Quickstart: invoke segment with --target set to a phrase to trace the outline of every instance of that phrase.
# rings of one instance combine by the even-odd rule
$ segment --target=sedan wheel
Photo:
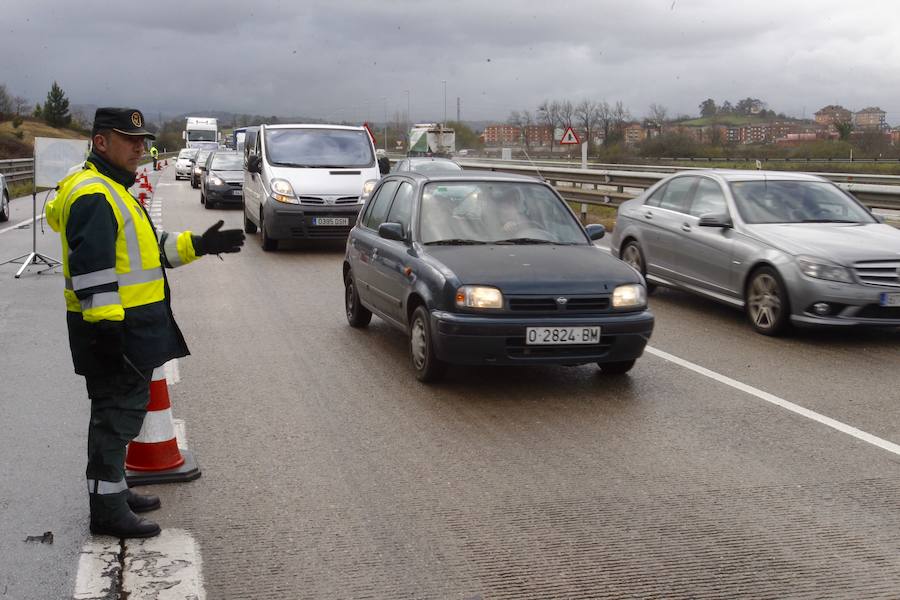
[[[345,281],[345,305],[347,320],[351,327],[358,328],[366,327],[370,322],[373,314],[361,304],[356,288],[354,279],[352,273],[348,272]]]
[[[627,264],[631,266],[646,278],[646,269],[643,252],[637,242],[631,241],[626,244],[622,250],[621,255],[621,259]],[[656,288],[656,284],[647,283],[647,289],[648,293],[652,293]]]
[[[788,328],[790,310],[787,293],[777,273],[769,267],[762,267],[754,273],[748,285],[745,298],[747,315],[753,328],[758,332],[765,335],[776,336],[784,332]]]
[[[424,306],[418,306],[414,312],[410,324],[410,353],[417,380],[426,383],[438,381],[444,374],[446,370],[446,364],[438,359],[434,352],[430,329],[428,313]]]
[[[0,222],[5,222],[9,220],[10,214],[9,199],[5,192],[0,193]]]

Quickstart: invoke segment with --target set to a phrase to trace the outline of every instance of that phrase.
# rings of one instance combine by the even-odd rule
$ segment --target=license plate
[[[231,193],[234,196],[242,196],[242,190],[232,190]]]
[[[595,344],[600,343],[600,326],[587,326],[583,327],[526,327],[526,345],[562,345]]]
[[[900,307],[900,293],[882,293],[880,299],[880,305],[884,307]]]
[[[321,217],[314,217],[312,220],[314,226],[345,226],[349,224],[349,218]]]

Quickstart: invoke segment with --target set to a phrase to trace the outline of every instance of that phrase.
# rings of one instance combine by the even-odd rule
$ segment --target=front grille
[[[342,197],[335,200],[335,204],[339,205],[346,204],[356,204],[359,202],[359,198],[354,196],[349,197]]]
[[[298,198],[301,204],[311,204],[324,205],[325,203],[324,199],[320,197],[299,196]]]
[[[576,358],[601,357],[607,354],[616,340],[616,336],[600,336],[600,344],[563,346],[527,345],[525,337],[511,337],[506,339],[506,353],[511,358],[543,358],[547,357],[560,358]]]
[[[605,296],[595,297],[581,297],[549,296],[547,297],[510,297],[509,302],[509,310],[513,312],[542,313],[550,313],[567,312],[571,313],[607,311],[610,307],[610,298]],[[565,303],[558,303],[557,298],[565,298]]]
[[[858,262],[854,264],[854,269],[857,276],[863,284],[876,286],[900,288],[900,260],[890,259],[885,260]]]
[[[349,233],[351,226],[309,226],[308,228],[300,227],[290,227],[291,236],[295,238],[325,238],[332,239],[346,237]]]
[[[871,304],[862,308],[856,315],[861,318],[882,319],[900,319],[900,307],[887,307]]]

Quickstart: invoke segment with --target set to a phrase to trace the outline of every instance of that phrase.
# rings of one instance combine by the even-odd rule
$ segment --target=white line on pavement
[[[79,561],[73,600],[103,600],[115,597],[115,583],[118,579],[120,567],[118,555],[120,551],[120,540],[104,536],[91,539],[84,545]]]
[[[7,227],[3,229],[0,229],[0,234],[13,230],[17,229],[25,225],[27,225],[35,221],[34,217],[21,222],[20,222],[15,225]],[[46,215],[43,213],[37,217],[38,221],[42,220]]]
[[[201,560],[199,548],[191,534],[184,530],[174,529],[164,529],[158,537],[141,540],[127,540],[125,549],[122,590],[130,600],[205,600],[206,596],[201,573]]]
[[[706,368],[653,347],[647,346],[646,351],[651,354],[748,394],[829,427],[899,456],[900,454],[900,445],[893,443],[841,422],[783,399],[779,397]]]

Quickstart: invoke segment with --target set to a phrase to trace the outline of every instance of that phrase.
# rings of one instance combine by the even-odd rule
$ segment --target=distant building
[[[524,127],[524,132],[529,146],[550,146],[553,141],[553,127],[546,125],[532,125]]]
[[[641,123],[633,122],[626,125],[623,130],[623,135],[625,144],[631,146],[639,144],[642,141],[647,138],[647,132],[645,128]]]
[[[896,127],[891,130],[891,144],[895,146],[900,146],[900,127]]]
[[[511,125],[490,125],[485,128],[483,135],[484,137],[484,143],[489,146],[507,145],[519,145],[521,136],[521,128]]]
[[[837,122],[850,122],[852,119],[852,112],[839,105],[829,105],[824,107],[815,113],[815,120],[817,123],[831,127]]]
[[[867,107],[853,114],[853,124],[857,129],[868,130],[883,131],[887,129],[887,125],[885,121],[886,112],[877,107]]]

